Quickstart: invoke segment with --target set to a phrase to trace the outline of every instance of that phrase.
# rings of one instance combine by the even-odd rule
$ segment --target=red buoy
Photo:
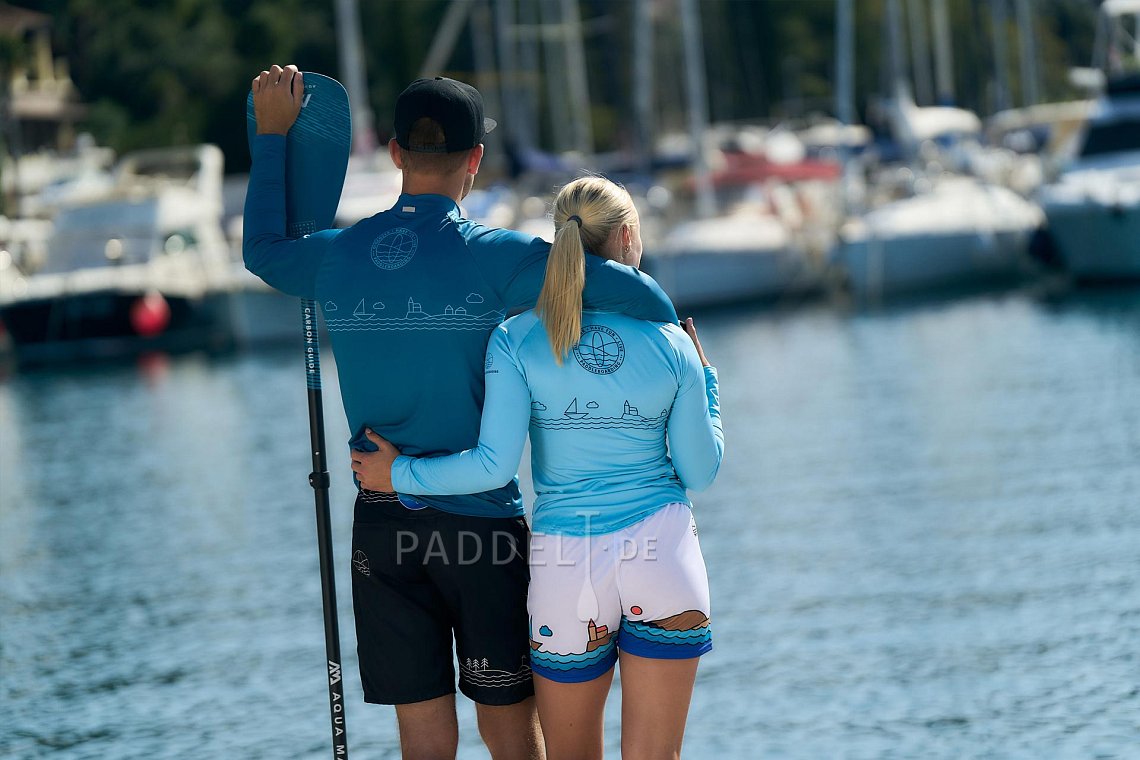
[[[144,337],[154,337],[163,332],[169,324],[171,316],[171,312],[168,304],[162,295],[156,291],[150,291],[135,301],[131,306],[130,315],[131,326],[138,335]]]

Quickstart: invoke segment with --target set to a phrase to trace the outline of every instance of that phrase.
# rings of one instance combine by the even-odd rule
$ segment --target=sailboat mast
[[[577,0],[561,0],[563,38],[565,46],[567,76],[573,110],[574,148],[587,156],[593,152],[592,116],[590,106],[587,73],[578,3]]]
[[[993,34],[995,84],[994,107],[995,111],[1003,111],[1010,107],[1007,65],[1007,43],[1008,20],[1006,4],[1005,0],[990,0],[991,23]]]
[[[924,7],[926,0],[908,0],[908,11],[910,26],[912,61],[912,68],[915,86],[915,98],[917,103],[921,105],[930,105],[933,101],[933,87],[930,69],[927,25]]]
[[[358,156],[370,156],[375,152],[377,144],[373,123],[373,117],[368,101],[365,63],[363,58],[359,14],[356,0],[336,0],[335,9],[339,60],[342,76],[348,95],[352,116],[353,138],[352,154]]]
[[[520,108],[526,127],[528,144],[533,146],[539,142],[539,123],[537,82],[539,74],[539,36],[540,30],[537,5],[533,2],[520,2],[517,16],[518,28],[518,61],[521,72],[517,86],[517,91],[520,95]]]
[[[441,22],[420,69],[419,78],[431,77],[440,73],[446,66],[473,7],[471,0],[452,0]]]
[[[567,95],[567,88],[561,78],[555,75],[564,68],[559,56],[559,46],[565,44],[558,19],[560,15],[559,0],[539,0],[539,9],[543,33],[542,37],[543,53],[545,69],[543,78],[547,87],[546,100],[548,104],[553,149],[556,154],[570,149],[573,139],[570,129],[571,120],[570,105]]]
[[[534,146],[533,125],[526,115],[526,108],[520,82],[518,50],[519,35],[516,21],[514,0],[494,0],[495,39],[498,43],[500,93],[505,122],[502,126],[506,138],[518,148],[526,150]]]
[[[887,0],[886,15],[885,21],[887,27],[889,71],[889,84],[887,90],[895,100],[900,99],[907,90],[903,49],[903,38],[900,0]]]
[[[1039,84],[1037,64],[1036,43],[1034,31],[1032,7],[1029,0],[1017,0],[1016,10],[1019,29],[1019,40],[1020,66],[1022,82],[1022,106],[1030,106],[1036,104],[1039,100]]]
[[[952,51],[950,40],[950,27],[947,9],[946,0],[933,0],[933,29],[935,48],[935,64],[936,96],[938,105],[952,105],[955,100]]]
[[[680,17],[682,29],[688,102],[688,121],[693,150],[693,164],[696,187],[696,211],[701,218],[710,218],[715,212],[715,204],[709,168],[704,152],[704,136],[708,125],[707,98],[705,88],[705,71],[700,18],[696,8],[696,0],[680,0]]]
[[[633,26],[633,101],[635,118],[637,149],[637,167],[647,177],[652,169],[653,144],[652,115],[654,81],[652,61],[653,57],[653,21],[648,0],[635,0]]]
[[[836,83],[835,96],[835,112],[838,119],[844,126],[852,124],[855,118],[854,91],[854,41],[853,0],[836,0],[837,21],[836,26],[836,55],[835,78]]]
[[[853,0],[836,0],[836,10],[837,16],[836,29],[835,102],[834,106],[836,117],[844,128],[855,122],[854,80],[854,35]],[[842,197],[845,217],[851,201],[852,170],[850,155],[850,149],[845,138],[840,140],[840,152],[843,175],[843,188]]]
[[[495,73],[496,69],[494,52],[492,42],[493,26],[491,20],[491,10],[486,0],[472,0],[470,34],[475,70],[476,86],[484,96],[486,111],[501,122],[505,117],[500,92],[500,82]],[[505,129],[497,129],[485,136],[484,141],[489,149],[484,160],[484,166],[502,167],[506,161],[504,136]]]

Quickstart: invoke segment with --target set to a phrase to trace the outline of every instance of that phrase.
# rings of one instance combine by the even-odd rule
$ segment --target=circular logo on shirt
[[[625,347],[618,334],[609,328],[601,325],[587,325],[582,328],[580,340],[573,348],[574,357],[583,368],[595,374],[611,374],[621,366],[625,357]]]
[[[413,258],[418,246],[418,236],[413,232],[405,228],[394,228],[377,237],[373,242],[371,248],[371,258],[376,266],[385,270],[394,270],[403,267]]]

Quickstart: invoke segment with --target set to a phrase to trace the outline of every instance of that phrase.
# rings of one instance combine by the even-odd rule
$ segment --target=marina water
[[[1051,302],[1024,294],[979,297],[847,314],[819,305],[792,311],[736,310],[697,315],[703,340],[721,375],[728,452],[717,484],[694,499],[713,592],[714,652],[702,661],[685,744],[689,758],[1128,758],[1140,749],[1140,290],[1075,293]],[[15,758],[320,758],[330,756],[323,639],[300,351],[148,359],[137,364],[84,370],[15,372],[0,383],[0,756]],[[392,710],[361,703],[348,577],[352,488],[346,458],[334,447],[332,500],[351,753],[355,758],[397,758],[398,748]],[[331,359],[325,362],[329,441],[347,440]],[[461,699],[461,758],[484,758],[469,703]],[[608,712],[607,757],[618,757],[617,693]]]

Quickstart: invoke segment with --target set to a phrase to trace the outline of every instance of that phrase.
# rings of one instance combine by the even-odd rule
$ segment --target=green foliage
[[[210,141],[223,146],[231,172],[248,167],[242,108],[251,78],[274,62],[336,74],[339,70],[333,2],[303,0],[15,0],[19,4],[53,15],[55,54],[66,56],[83,101],[91,106],[87,125],[99,141],[120,149]],[[830,109],[835,56],[835,0],[700,0],[712,120],[769,118]],[[359,0],[370,96],[381,141],[387,137],[395,95],[416,76],[450,0]],[[593,31],[585,38],[598,148],[608,150],[627,138],[633,88],[631,73],[632,3],[578,0],[583,20]],[[1088,0],[1035,0],[1037,47],[1040,59],[1043,98],[1071,97],[1066,78],[1068,67],[1090,63],[1094,13]],[[986,0],[948,0],[952,27],[957,103],[986,115],[992,110],[994,69],[991,20]],[[655,106],[665,127],[683,127],[684,100],[680,39],[674,0],[657,0]],[[886,61],[883,15],[886,0],[855,0],[857,102],[862,110],[870,97],[882,91]],[[474,79],[470,31],[465,29],[450,60],[448,74]],[[1015,16],[1010,3],[1008,79],[1014,104],[1020,102]],[[23,54],[17,41],[0,42],[0,69]],[[547,95],[540,81],[545,72],[526,72],[540,110]]]

